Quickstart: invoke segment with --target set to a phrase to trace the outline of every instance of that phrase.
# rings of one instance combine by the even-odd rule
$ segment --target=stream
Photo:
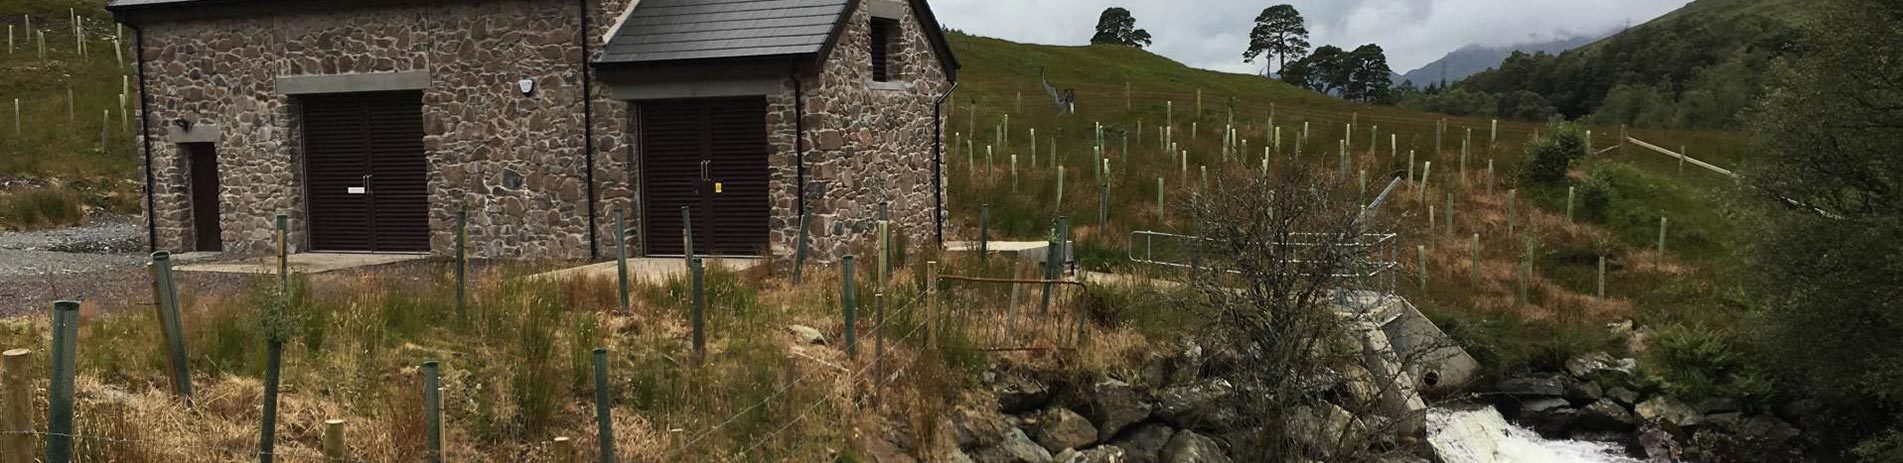
[[[1497,411],[1489,406],[1457,406],[1433,407],[1427,414],[1428,441],[1442,462],[1451,463],[1530,462],[1579,463],[1643,463],[1627,455],[1620,446],[1612,443],[1547,439],[1532,430],[1510,423]]]

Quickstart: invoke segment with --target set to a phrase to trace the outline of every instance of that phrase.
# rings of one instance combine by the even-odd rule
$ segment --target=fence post
[[[1156,177],[1157,189],[1157,215],[1159,221],[1163,221],[1166,216],[1165,185],[1163,177]]]
[[[597,426],[599,445],[599,463],[611,463],[615,461],[614,435],[612,426],[607,354],[608,349],[599,347],[592,350],[594,378]],[[572,455],[572,451],[567,452]]]
[[[1424,291],[1427,287],[1428,277],[1428,264],[1424,245],[1417,245],[1417,251],[1420,263],[1419,274],[1419,282],[1420,286]]]
[[[1066,171],[1065,166],[1057,166],[1057,180],[1054,206],[1056,210],[1061,211]]]
[[[1597,272],[1597,277],[1596,294],[1599,299],[1605,299],[1606,289],[1605,291],[1606,283],[1605,277],[1606,273],[1606,258],[1604,254],[1598,255]]]
[[[29,414],[33,412],[31,394],[32,386],[27,376],[29,349],[12,349],[0,354],[0,463],[31,463],[33,451],[32,423]]]
[[[557,463],[576,463],[576,451],[571,438],[563,436],[553,438],[552,443],[554,458]]]
[[[843,332],[846,354],[849,359],[856,358],[856,344],[857,340],[856,325],[856,317],[854,277],[854,256],[846,255],[841,258],[841,277],[842,291],[841,295],[842,309],[845,320]]]
[[[1516,205],[1517,189],[1510,189],[1508,193],[1507,202],[1507,230],[1510,240],[1515,233],[1516,219]]]
[[[689,260],[689,268],[691,276],[691,289],[693,293],[691,320],[693,331],[693,345],[697,363],[705,354],[706,302],[704,280],[704,260],[699,257],[694,257]]]
[[[690,206],[681,206],[681,212],[683,220],[684,263],[691,265],[691,259],[695,254],[693,246],[693,225]]]
[[[276,416],[281,378],[282,343],[282,331],[284,311],[290,307],[292,290],[289,281],[288,258],[289,253],[288,218],[287,214],[276,214],[277,251],[279,258],[279,304],[265,307],[264,328],[267,344],[262,411],[259,435],[258,455],[261,463],[271,463],[275,456],[275,440]],[[461,294],[459,282],[459,299]]]
[[[618,289],[618,300],[620,311],[626,313],[631,311],[629,280],[628,258],[626,234],[625,209],[616,208],[615,215],[616,265]],[[803,226],[804,214],[801,218]],[[797,265],[795,274],[797,274]]]
[[[281,297],[288,302],[289,294],[289,275],[288,258],[289,254],[288,215],[279,213],[275,217],[275,229],[276,251],[278,262],[279,289]]]
[[[1575,187],[1573,186],[1569,186],[1567,191],[1566,208],[1566,218],[1568,222],[1574,222]]]
[[[872,403],[875,408],[882,402],[882,385],[885,378],[885,337],[886,328],[885,305],[884,301],[885,295],[883,289],[875,293],[875,331],[874,376],[871,383],[872,389]]]
[[[891,264],[890,259],[892,253],[890,235],[890,220],[879,220],[877,224],[877,247],[879,254],[876,260],[877,270],[876,281],[880,292],[886,291],[889,286]]]
[[[193,391],[186,345],[183,332],[176,286],[172,272],[171,253],[164,251],[159,251],[151,254],[154,283],[158,293],[158,314],[167,354],[172,385],[175,393],[189,405],[192,401]]]
[[[1661,258],[1664,256],[1666,248],[1665,246],[1669,219],[1666,217],[1661,217],[1660,220],[1659,235],[1657,245],[1657,251]]]
[[[327,462],[336,463],[342,463],[348,459],[344,442],[344,434],[346,421],[341,419],[329,419],[324,422],[324,427],[322,438],[323,454]]]
[[[986,268],[988,260],[989,236],[988,230],[990,203],[981,204],[979,219],[978,254],[978,259],[981,269]]]
[[[1472,280],[1476,284],[1481,283],[1481,258],[1480,235],[1476,233],[1472,235],[1470,247],[1471,251],[1471,263],[1470,268]]]
[[[797,285],[802,281],[804,261],[807,252],[807,248],[809,217],[807,213],[802,212],[799,217],[799,228],[797,232],[797,240],[795,248],[793,283]]]
[[[459,321],[466,319],[466,308],[467,304],[466,291],[466,274],[467,270],[466,241],[467,208],[465,204],[459,206],[455,216],[455,276],[456,280],[455,303],[456,314]],[[627,308],[624,295],[622,308],[625,312]],[[617,223],[621,222],[617,216]],[[625,295],[625,286],[622,291]]]
[[[939,348],[938,340],[942,317],[939,301],[939,270],[937,261],[926,261],[926,275],[924,283],[927,301],[926,307],[927,311],[927,348],[935,351]]]
[[[51,376],[48,393],[48,412],[45,457],[46,463],[71,463],[73,452],[75,401],[74,379],[77,345],[80,302],[63,300],[53,303],[52,328]]]
[[[440,371],[439,363],[433,359],[422,363],[422,371],[424,383],[425,431],[427,460],[431,463],[442,463],[442,451]]]

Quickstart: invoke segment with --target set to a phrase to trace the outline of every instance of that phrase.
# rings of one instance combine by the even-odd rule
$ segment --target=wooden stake
[[[322,437],[322,450],[326,461],[332,463],[341,463],[349,460],[345,444],[345,429],[346,421],[341,419],[330,419],[325,421]]]
[[[32,380],[28,377],[30,349],[12,349],[0,354],[0,463],[29,463],[33,462],[34,448],[33,426],[30,414],[34,412],[32,399],[33,389]]]

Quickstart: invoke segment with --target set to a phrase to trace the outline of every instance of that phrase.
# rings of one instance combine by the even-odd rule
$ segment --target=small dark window
[[[887,82],[896,80],[896,68],[890,57],[892,51],[896,46],[896,42],[901,30],[898,21],[884,18],[874,18],[871,23],[870,44],[873,80],[877,82]]]

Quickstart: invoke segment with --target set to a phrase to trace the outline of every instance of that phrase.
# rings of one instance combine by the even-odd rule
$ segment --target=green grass
[[[127,199],[136,196],[139,165],[137,94],[122,96],[135,82],[132,53],[114,54],[112,36],[119,32],[99,1],[51,0],[0,0],[0,23],[14,25],[16,48],[10,54],[0,49],[0,176],[55,180],[76,186],[84,195],[85,202],[121,212],[137,212],[138,201]],[[85,19],[88,53],[82,57],[77,50],[67,9],[72,8]],[[33,16],[34,41],[28,41],[23,14]],[[45,57],[39,55],[38,33],[45,32]],[[130,45],[129,29],[123,42]]]
[[[83,221],[84,213],[79,194],[69,189],[61,188],[36,188],[27,190],[11,192],[0,191],[0,228],[9,227],[28,229],[56,227],[77,224]]]

